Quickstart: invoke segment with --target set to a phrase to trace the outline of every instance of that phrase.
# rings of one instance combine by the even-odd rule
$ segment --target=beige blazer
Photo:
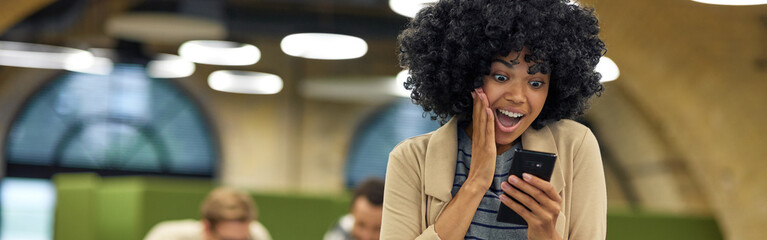
[[[440,239],[434,230],[434,224],[452,197],[451,190],[453,183],[457,158],[457,120],[454,118],[434,132],[408,139],[396,146],[390,154],[386,176],[381,233],[381,239]],[[557,220],[556,229],[563,239],[606,239],[606,215],[607,205],[604,173],[598,143],[589,128],[570,120],[561,120],[547,125],[538,131],[530,127],[521,135],[523,149],[554,153],[558,156],[552,176],[551,183],[563,199],[560,214]]]

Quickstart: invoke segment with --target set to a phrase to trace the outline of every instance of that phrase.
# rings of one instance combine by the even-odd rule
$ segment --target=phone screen
[[[526,150],[520,149],[516,149],[514,155],[510,172],[510,176],[515,175],[521,179],[523,173],[528,173],[549,182],[551,177],[557,156],[553,153],[549,153]],[[523,225],[527,225],[525,220],[515,212],[502,203],[501,202],[497,217],[497,221]],[[509,196],[512,200],[517,201],[513,198]]]

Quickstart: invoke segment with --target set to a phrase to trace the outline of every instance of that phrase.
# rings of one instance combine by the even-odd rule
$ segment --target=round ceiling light
[[[189,41],[182,44],[179,49],[179,55],[186,60],[198,63],[215,65],[236,66],[242,66],[254,64],[260,60],[261,54],[260,50],[253,45],[226,41],[212,40],[195,40]]]
[[[8,66],[34,68],[51,69],[62,69],[74,71],[82,71],[90,68],[96,61],[91,53],[87,51],[78,49],[54,46],[17,42],[0,41],[0,65]]]
[[[618,66],[610,58],[606,57],[601,57],[599,62],[596,67],[596,71],[600,73],[603,77],[599,80],[602,83],[613,81],[619,77],[620,73]]]
[[[368,49],[368,45],[363,39],[356,37],[347,35],[323,33],[300,33],[289,35],[283,38],[280,45],[283,52],[291,56],[313,59],[339,60],[344,59],[352,59],[361,57],[365,55]]]
[[[411,94],[412,91],[404,88],[404,84],[408,77],[410,77],[409,70],[406,69],[401,71],[396,75],[395,79],[395,83],[393,91],[394,95],[402,97],[410,98]]]
[[[732,5],[737,6],[756,5],[767,4],[767,0],[693,0],[693,1],[701,3],[719,5]]]
[[[112,60],[108,58],[100,57],[94,57],[93,62],[90,66],[81,68],[79,67],[76,69],[66,69],[68,70],[77,72],[93,74],[102,75],[107,75],[111,74],[114,66],[114,64]]]
[[[390,0],[389,3],[390,8],[396,13],[404,16],[412,18],[423,8],[429,5],[431,5],[437,2],[437,0]]]
[[[154,60],[150,61],[147,65],[147,72],[150,77],[155,78],[180,78],[187,77],[193,74],[195,70],[195,66],[194,63],[188,61],[176,55],[166,54],[158,54]]]
[[[211,88],[219,91],[236,93],[251,94],[275,94],[280,92],[283,87],[283,80],[277,75],[268,73],[244,71],[224,70],[212,72],[208,79],[208,83]]]

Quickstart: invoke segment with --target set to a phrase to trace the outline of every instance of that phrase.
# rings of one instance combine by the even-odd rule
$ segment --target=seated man
[[[254,202],[248,194],[223,187],[219,187],[210,192],[201,205],[202,220],[198,221],[190,219],[186,220],[168,221],[159,223],[152,228],[145,238],[145,240],[271,240],[269,233],[261,224],[256,221],[256,210]]]
[[[347,240],[351,239],[360,240],[378,240],[380,232],[382,213],[382,209],[384,186],[384,180],[370,178],[360,184],[354,191],[349,213],[341,218],[336,226],[325,234],[324,240]]]

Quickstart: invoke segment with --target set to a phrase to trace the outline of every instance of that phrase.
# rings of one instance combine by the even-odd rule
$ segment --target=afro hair
[[[404,84],[405,88],[412,91],[411,98],[413,102],[423,107],[424,111],[432,113],[432,119],[440,119],[443,123],[453,115],[461,119],[470,119],[472,111],[471,91],[483,85],[482,75],[488,75],[491,61],[498,56],[506,56],[512,51],[520,52],[526,46],[531,51],[524,60],[537,63],[530,68],[530,75],[539,72],[550,75],[551,83],[546,101],[541,113],[531,126],[536,129],[542,128],[545,124],[567,118],[574,118],[584,113],[592,96],[601,94],[603,87],[599,80],[601,75],[594,70],[606,50],[604,42],[599,38],[599,25],[593,9],[583,8],[566,0],[441,0],[435,4],[422,9],[398,37],[400,66],[409,70],[410,76]]]

